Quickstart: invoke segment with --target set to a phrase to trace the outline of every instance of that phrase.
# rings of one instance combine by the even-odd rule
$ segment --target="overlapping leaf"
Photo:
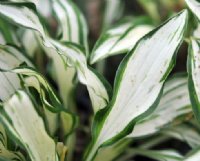
[[[101,111],[96,115],[93,127],[93,141],[86,156],[86,161],[91,161],[94,157],[99,147],[110,144],[122,138],[131,132],[136,121],[141,119],[145,116],[152,112],[159,102],[164,82],[172,68],[174,64],[174,59],[178,48],[182,42],[187,22],[187,11],[183,11],[169,20],[161,26],[151,32],[141,39],[134,49],[125,57],[120,66],[116,77],[113,97],[111,102],[106,109],[108,111]]]
[[[29,156],[32,160],[43,161],[56,161],[58,160],[55,148],[56,150],[55,142],[50,138],[45,130],[44,124],[42,119],[38,114],[36,111],[34,106],[28,95],[23,91],[18,91],[17,93],[12,96],[9,100],[4,103],[2,108],[1,109],[1,115],[0,119],[3,124],[7,129],[12,136],[12,139],[14,139],[20,143],[27,151],[29,155]]]
[[[94,111],[98,111],[100,109],[105,107],[109,99],[109,94],[108,96],[107,89],[104,85],[104,81],[101,81],[102,77],[101,80],[92,70],[88,68],[86,61],[86,58],[83,51],[76,45],[70,44],[62,44],[50,38],[46,35],[42,25],[39,20],[35,11],[34,8],[33,4],[15,3],[10,4],[8,3],[2,3],[4,4],[0,4],[0,14],[4,16],[9,19],[16,24],[18,24],[25,27],[39,32],[39,34],[45,47],[49,48],[55,51],[56,54],[60,54],[60,55],[64,62],[62,63],[65,63],[74,67],[77,71],[79,76],[79,80],[84,84],[87,86],[91,99],[93,105]]]

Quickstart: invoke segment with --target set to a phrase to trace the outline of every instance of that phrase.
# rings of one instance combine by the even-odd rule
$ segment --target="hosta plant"
[[[146,160],[151,159],[162,161],[200,161],[200,155],[200,39],[200,2],[196,0],[190,0],[171,2],[167,0],[138,0],[137,4],[147,13],[143,16],[125,16],[126,7],[123,0],[104,0],[102,31],[95,44],[89,36],[89,30],[88,24],[90,17],[85,18],[82,1],[62,0],[5,0],[0,2],[0,125],[0,160],[37,161],[124,161],[132,159],[137,160],[138,156],[143,156]],[[173,69],[177,59],[177,54],[181,54],[183,47],[188,48],[187,63],[187,70],[178,73]],[[105,72],[113,67],[105,61],[107,57],[109,60],[121,54],[122,59],[118,66],[113,83],[108,81]],[[185,153],[182,148],[168,147],[164,145],[172,139],[187,146]],[[158,14],[161,8],[167,13],[163,16]],[[84,93],[83,85],[87,88],[88,97]],[[81,99],[87,108],[82,108]],[[183,64],[187,62],[176,62]]]

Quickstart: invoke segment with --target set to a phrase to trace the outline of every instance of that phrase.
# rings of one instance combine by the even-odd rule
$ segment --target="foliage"
[[[76,3],[71,0],[6,0],[0,2],[0,93],[0,160],[39,161],[70,161],[74,160],[95,161],[122,161],[141,156],[160,161],[183,161],[198,161],[200,157],[200,68],[200,2],[196,0],[179,0],[172,2],[165,0],[154,1],[150,0],[138,0],[138,4],[146,11],[146,16],[125,16],[125,5],[123,1],[117,0],[105,0],[103,14],[102,32],[94,46],[88,36],[89,30],[86,18]],[[81,91],[79,83],[86,86],[91,103],[92,114],[85,111],[84,115],[89,123],[85,125],[81,121],[80,108],[75,94]],[[99,67],[106,69],[106,58],[115,57],[120,54],[123,58],[118,67],[113,85],[110,84]],[[171,74],[176,62],[177,56],[180,52],[180,47],[188,45],[187,72]],[[171,138],[182,141],[191,148],[184,154],[178,149],[153,149]],[[82,156],[77,158],[76,154],[78,139],[86,139],[77,137],[80,130],[85,132],[89,139],[84,141],[88,146],[81,150]],[[161,7],[168,13],[164,16],[158,15]]]

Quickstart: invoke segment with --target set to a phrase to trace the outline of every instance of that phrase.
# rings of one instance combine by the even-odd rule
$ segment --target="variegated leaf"
[[[63,59],[63,63],[73,67],[77,70],[79,77],[80,82],[86,85],[88,89],[91,99],[93,106],[95,112],[105,107],[106,106],[109,99],[109,95],[104,85],[106,81],[102,81],[102,78],[99,78],[92,70],[88,68],[86,58],[83,50],[79,50],[81,49],[76,45],[70,44],[62,44],[50,38],[46,35],[42,25],[40,22],[36,12],[34,8],[33,4],[15,3],[10,4],[8,3],[2,3],[4,4],[0,4],[0,14],[9,19],[14,23],[36,31],[38,31],[39,35],[42,39],[43,43],[46,47],[51,49],[55,51],[56,54],[60,54],[61,58]]]
[[[130,22],[126,22],[116,26],[108,30],[104,33],[102,35],[97,42],[92,52],[90,60],[91,64],[92,64],[105,58],[114,55],[125,53],[129,51],[134,47],[138,40],[153,29],[153,26],[146,24],[147,19],[143,17],[142,17]]]
[[[48,123],[48,127],[51,134],[52,135],[54,135],[58,127],[57,125],[58,121],[57,120],[59,115],[60,115],[65,118],[64,121],[65,135],[70,133],[74,129],[76,122],[76,117],[72,114],[68,112],[70,111],[65,110],[62,104],[58,98],[48,82],[41,74],[37,72],[33,69],[29,67],[17,67],[19,68],[12,69],[11,72],[15,72],[14,73],[26,76],[24,79],[25,86],[32,87],[33,87],[37,90],[40,95],[40,97],[41,101],[46,109],[44,109]]]
[[[154,30],[141,39],[134,49],[125,57],[119,67],[115,82],[113,98],[107,108],[97,113],[93,126],[93,140],[85,156],[86,161],[91,161],[94,157],[100,147],[111,144],[124,137],[130,133],[133,129],[134,125],[137,121],[142,119],[153,111],[158,104],[160,99],[164,82],[173,67],[176,54],[176,52],[182,42],[187,22],[187,11],[183,11],[172,18],[159,27]]]

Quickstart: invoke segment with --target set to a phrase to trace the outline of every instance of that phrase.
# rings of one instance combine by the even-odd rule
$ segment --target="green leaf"
[[[9,100],[4,103],[3,108],[1,108],[1,115],[0,119],[1,121],[12,136],[13,137],[11,138],[20,143],[24,146],[32,160],[43,161],[48,161],[50,160],[54,161],[58,161],[55,143],[52,138],[49,137],[45,129],[43,121],[36,111],[28,95],[23,91],[18,91],[17,93],[12,96]]]
[[[93,140],[89,149],[86,153],[85,160],[87,161],[91,161],[100,147],[111,144],[131,133],[134,125],[137,121],[142,119],[153,111],[158,104],[160,99],[164,82],[174,64],[176,53],[182,42],[187,22],[187,11],[185,10],[172,18],[148,34],[139,41],[135,47],[123,60],[119,67],[115,81],[114,92],[113,97],[108,107],[96,114],[93,126]]]
[[[141,17],[136,19],[131,22],[130,21],[121,23],[103,33],[95,45],[91,55],[90,61],[92,65],[94,63],[110,56],[119,54],[126,53],[132,49],[140,38],[142,37],[153,29],[153,27],[146,22],[148,21],[145,17]]]
[[[185,1],[190,9],[193,13],[193,14],[197,16],[197,17],[200,21],[200,1],[198,0],[185,0]]]
[[[131,137],[141,137],[147,135],[154,134],[159,131],[165,126],[170,123],[176,118],[182,115],[192,112],[192,110],[190,107],[190,101],[188,89],[187,84],[188,84],[187,77],[184,75],[179,75],[175,76],[166,83],[164,87],[163,95],[159,104],[155,111],[150,115],[144,119],[138,122],[137,123],[134,128],[133,132],[128,136]]]

